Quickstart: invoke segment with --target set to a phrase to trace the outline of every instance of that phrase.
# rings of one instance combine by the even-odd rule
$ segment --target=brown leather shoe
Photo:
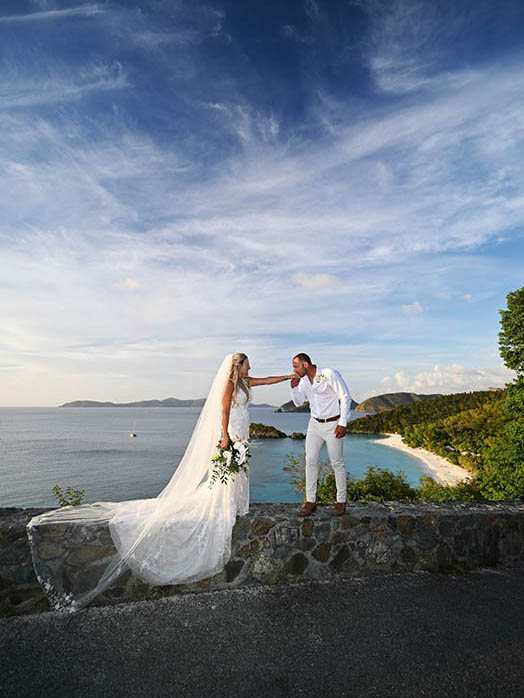
[[[331,513],[333,515],[340,516],[344,514],[345,512],[346,503],[344,502],[339,502],[337,501],[334,508]]]
[[[307,501],[306,502],[301,510],[300,509],[299,515],[302,516],[308,516],[312,514],[316,509],[316,503]]]

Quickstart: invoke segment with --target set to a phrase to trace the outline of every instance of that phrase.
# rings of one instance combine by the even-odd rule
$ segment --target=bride
[[[249,376],[249,358],[243,353],[227,354],[218,370],[185,452],[171,479],[156,498],[65,506],[33,517],[26,526],[36,575],[54,610],[72,613],[83,608],[129,568],[142,582],[153,585],[191,583],[219,573],[231,556],[231,534],[237,515],[247,514],[249,509],[249,475],[243,470],[225,484],[218,481],[209,487],[213,458],[219,441],[223,448],[228,445],[228,434],[232,441],[249,439],[249,420],[248,407],[254,386],[278,383],[294,377],[289,375],[254,378]],[[49,560],[45,526],[62,524],[67,525],[66,550],[59,559]],[[112,547],[107,545],[107,530],[111,536]]]

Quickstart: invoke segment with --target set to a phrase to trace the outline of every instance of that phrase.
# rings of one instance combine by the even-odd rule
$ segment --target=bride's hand
[[[222,440],[220,446],[222,449],[226,449],[227,448],[229,444],[229,440],[227,436],[225,436]]]

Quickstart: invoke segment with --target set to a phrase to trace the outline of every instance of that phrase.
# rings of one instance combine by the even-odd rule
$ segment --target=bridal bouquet
[[[229,476],[233,479],[236,474],[243,470],[247,472],[249,459],[251,456],[248,448],[248,444],[247,440],[240,440],[233,442],[230,438],[228,448],[222,449],[220,440],[217,445],[217,454],[212,458],[213,468],[211,480],[209,486],[211,488],[218,478],[224,484],[228,483]]]

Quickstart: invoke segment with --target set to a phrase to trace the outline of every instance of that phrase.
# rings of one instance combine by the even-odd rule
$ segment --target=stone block
[[[314,521],[308,518],[306,519],[305,519],[302,525],[302,534],[304,537],[308,537],[312,536],[314,527]]]
[[[263,536],[267,534],[277,523],[273,519],[261,517],[256,517],[253,521],[251,525],[251,532],[256,536]]]
[[[352,555],[346,543],[345,545],[341,546],[329,564],[332,571],[336,572],[340,572],[349,560],[352,559]]]
[[[40,537],[44,538],[49,536],[54,537],[64,536],[68,531],[71,525],[63,523],[65,524],[43,524],[38,526],[34,528]]]
[[[247,538],[251,528],[251,521],[248,516],[244,516],[238,518],[233,528],[232,533],[232,541],[234,542],[243,540]]]
[[[348,531],[347,530],[356,526],[360,523],[360,518],[357,516],[353,516],[350,514],[344,514],[340,518],[340,526],[343,531]]]
[[[311,553],[314,558],[320,562],[327,562],[329,558],[331,549],[331,543],[322,543],[316,547]]]
[[[250,557],[256,554],[263,546],[262,540],[258,538],[250,541],[236,550],[235,555],[237,557],[245,558]]]
[[[413,534],[413,539],[419,548],[423,550],[430,550],[437,544],[438,540],[436,533],[431,529],[427,528],[416,531],[414,535]]]
[[[274,546],[284,544],[292,544],[299,539],[300,535],[298,525],[296,528],[295,526],[291,527],[279,525],[279,526],[272,529],[270,533],[270,538]]]
[[[398,530],[402,533],[406,535],[410,535],[414,529],[415,525],[415,520],[413,516],[409,515],[401,515],[397,517],[397,522]]]
[[[74,549],[67,557],[67,563],[76,566],[81,566],[106,557],[116,554],[116,549],[113,547],[85,544],[87,545],[80,546]]]
[[[254,563],[252,569],[252,573],[255,580],[259,580],[266,584],[274,584],[281,580],[282,576],[284,561],[276,558],[267,551],[262,551]]]
[[[288,560],[285,567],[285,571],[289,574],[294,575],[298,575],[303,573],[306,568],[308,564],[308,560],[306,556],[299,552],[291,556]]]
[[[61,557],[66,549],[63,544],[59,542],[51,540],[44,540],[37,545],[38,555],[41,559],[48,560]]]
[[[330,539],[331,535],[331,527],[330,522],[323,522],[315,524],[314,531],[315,537],[318,542],[326,542]]]
[[[336,545],[340,543],[346,542],[346,538],[347,534],[343,531],[337,531],[332,534],[330,538],[330,542],[334,545]]]

